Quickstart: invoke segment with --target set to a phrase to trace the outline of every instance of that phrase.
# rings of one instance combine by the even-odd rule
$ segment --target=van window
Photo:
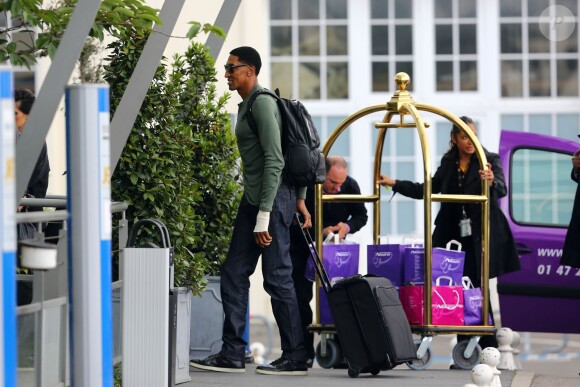
[[[574,197],[577,185],[570,177],[572,167],[570,155],[551,151],[535,149],[518,149],[513,153],[512,158],[510,178],[511,196],[511,206],[512,217],[515,222],[522,224],[548,226],[567,227],[571,216]]]

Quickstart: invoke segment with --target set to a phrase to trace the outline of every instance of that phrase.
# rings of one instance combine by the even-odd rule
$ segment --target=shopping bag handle
[[[455,245],[456,247],[457,245],[457,251],[461,251],[462,247],[462,245],[459,241],[455,240],[450,240],[446,245],[446,249],[448,250],[452,250],[451,246]]]
[[[473,289],[474,287],[474,286],[471,280],[468,276],[463,276],[462,279],[462,284],[464,288],[464,289],[468,290],[469,289]]]
[[[440,276],[436,278],[436,286],[444,286],[446,285],[441,285],[440,281],[441,279],[445,279],[449,281],[449,285],[447,286],[453,286],[453,281],[452,277],[448,276]]]

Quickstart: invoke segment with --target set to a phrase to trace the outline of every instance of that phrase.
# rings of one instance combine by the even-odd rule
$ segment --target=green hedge
[[[170,68],[165,57],[158,68],[112,178],[112,199],[129,203],[128,220],[155,218],[164,222],[169,230],[175,253],[175,281],[178,286],[187,286],[197,293],[205,287],[204,275],[219,275],[220,266],[225,258],[241,193],[239,157],[228,114],[224,108],[230,94],[217,96],[215,84],[217,80],[213,60],[204,45],[192,43],[185,53],[174,56]],[[132,39],[128,41],[118,40],[110,45],[109,63],[105,68],[105,77],[111,88],[111,111],[112,117],[142,50],[145,39]]]

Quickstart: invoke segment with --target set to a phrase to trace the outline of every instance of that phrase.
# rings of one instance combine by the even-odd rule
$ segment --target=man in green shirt
[[[265,289],[270,296],[274,315],[279,327],[282,347],[282,357],[267,365],[258,366],[256,372],[263,374],[280,375],[307,375],[306,354],[292,275],[292,266],[289,250],[290,241],[289,230],[295,209],[306,218],[305,227],[311,227],[311,220],[305,204],[306,189],[290,186],[285,180],[283,172],[284,164],[281,142],[282,117],[275,100],[267,95],[258,95],[253,105],[252,112],[257,128],[257,136],[249,125],[246,116],[247,102],[252,94],[261,88],[257,79],[261,66],[260,54],[252,47],[239,47],[231,51],[224,69],[230,91],[236,90],[243,100],[239,105],[238,117],[235,132],[242,161],[244,193],[238,210],[229,251],[221,273],[221,293],[225,317],[223,331],[221,352],[201,360],[191,360],[190,365],[197,368],[221,372],[244,372],[245,342],[243,334],[245,328],[250,283],[249,278],[257,266],[258,258],[262,255],[262,269]]]

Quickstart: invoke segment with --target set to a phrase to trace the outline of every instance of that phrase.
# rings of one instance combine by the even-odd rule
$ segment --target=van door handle
[[[519,254],[530,254],[532,251],[532,249],[527,247],[517,247],[517,250]]]

